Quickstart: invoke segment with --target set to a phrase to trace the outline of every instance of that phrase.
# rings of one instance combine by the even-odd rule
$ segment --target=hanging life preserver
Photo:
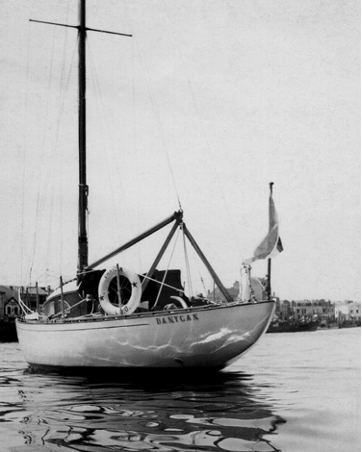
[[[128,302],[120,307],[112,304],[109,298],[109,288],[111,283],[114,278],[117,278],[117,267],[115,266],[106,271],[102,276],[98,288],[98,292],[100,304],[103,309],[107,314],[114,315],[130,315],[136,310],[139,305],[141,299],[142,289],[140,278],[136,273],[123,267],[118,269],[118,274],[128,279],[130,283],[132,292]]]

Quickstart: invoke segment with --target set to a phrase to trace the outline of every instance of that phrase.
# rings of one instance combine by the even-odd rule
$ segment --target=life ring
[[[116,266],[109,269],[103,274],[99,283],[98,290],[99,299],[101,307],[107,314],[114,315],[130,315],[136,310],[139,305],[141,299],[142,289],[140,278],[136,273],[123,267],[118,269],[118,274],[128,279],[131,285],[131,295],[127,303],[120,307],[112,304],[109,298],[109,288],[113,279],[117,277],[117,268]]]

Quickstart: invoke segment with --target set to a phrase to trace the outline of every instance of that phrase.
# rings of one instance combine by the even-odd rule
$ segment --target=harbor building
[[[6,286],[0,285],[0,319],[14,319],[20,315],[20,307],[18,303],[18,291],[19,287],[15,286]]]
[[[287,300],[277,301],[276,312],[276,316],[283,320],[291,319],[292,318],[297,321],[304,317],[309,317],[318,316],[319,321],[332,322],[335,320],[335,308],[333,302],[322,299],[319,300],[309,300],[289,301]]]
[[[336,303],[335,308],[335,315],[336,319],[340,322],[347,321],[354,321],[361,322],[361,303],[353,301],[347,300],[345,301]]]
[[[0,319],[13,320],[17,317],[21,315],[21,310],[18,301],[18,294],[19,288],[21,291],[21,286],[4,285],[0,285]],[[38,289],[32,287],[27,289],[27,294],[26,296],[28,307],[33,310],[36,310],[37,304],[38,303],[40,307],[45,300],[48,294],[48,290],[44,288],[39,287]]]
[[[281,320],[293,320],[297,321],[303,318],[311,318],[317,315],[319,322],[326,324],[333,323],[336,319],[335,306],[336,305],[329,300],[322,299],[306,300],[282,300],[273,293],[273,297],[276,301],[276,307],[275,316]],[[216,301],[223,301],[223,296],[218,288],[216,288],[212,291],[208,291],[207,297]],[[237,299],[239,292],[239,281],[235,281],[232,287],[227,289],[233,299]],[[267,278],[251,278],[253,279],[257,279],[261,284],[263,288],[263,297],[265,300],[266,296]],[[352,312],[359,310],[360,314],[360,308],[350,306]]]

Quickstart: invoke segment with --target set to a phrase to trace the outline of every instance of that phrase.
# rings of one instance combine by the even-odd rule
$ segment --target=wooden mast
[[[89,28],[86,27],[86,0],[80,0],[79,8],[80,24],[78,27],[78,33],[79,71],[79,75],[78,79],[79,83],[79,219],[78,242],[78,280],[81,274],[88,266],[88,245],[87,222],[88,198],[88,193],[86,159],[86,46],[87,30],[103,33],[113,34],[121,36],[131,37],[133,35],[108,31]]]
[[[86,219],[88,190],[86,174],[86,9],[85,0],[80,0],[79,10],[80,22],[78,29],[79,73],[78,77],[79,89],[79,203],[78,258],[78,273],[82,272],[88,265],[88,241]]]
[[[86,0],[79,0],[79,25],[75,26],[71,25],[37,20],[29,20],[35,22],[78,29],[78,42],[79,64],[78,74],[79,96],[79,103],[78,118],[79,124],[78,128],[79,134],[79,199],[78,222],[78,279],[80,279],[82,273],[88,266],[88,241],[86,217],[88,206],[88,192],[86,164],[86,44],[87,30],[97,32],[129,37],[133,35],[91,28],[86,28]]]

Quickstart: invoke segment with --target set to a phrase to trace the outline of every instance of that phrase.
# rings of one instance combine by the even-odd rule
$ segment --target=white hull
[[[26,360],[30,365],[42,367],[81,368],[196,368],[200,367],[223,368],[251,348],[267,329],[275,309],[275,302],[269,301],[258,303],[231,303],[217,306],[132,315],[127,317],[89,318],[77,318],[51,323],[43,323],[39,321],[17,321],[17,332],[20,345]]]

